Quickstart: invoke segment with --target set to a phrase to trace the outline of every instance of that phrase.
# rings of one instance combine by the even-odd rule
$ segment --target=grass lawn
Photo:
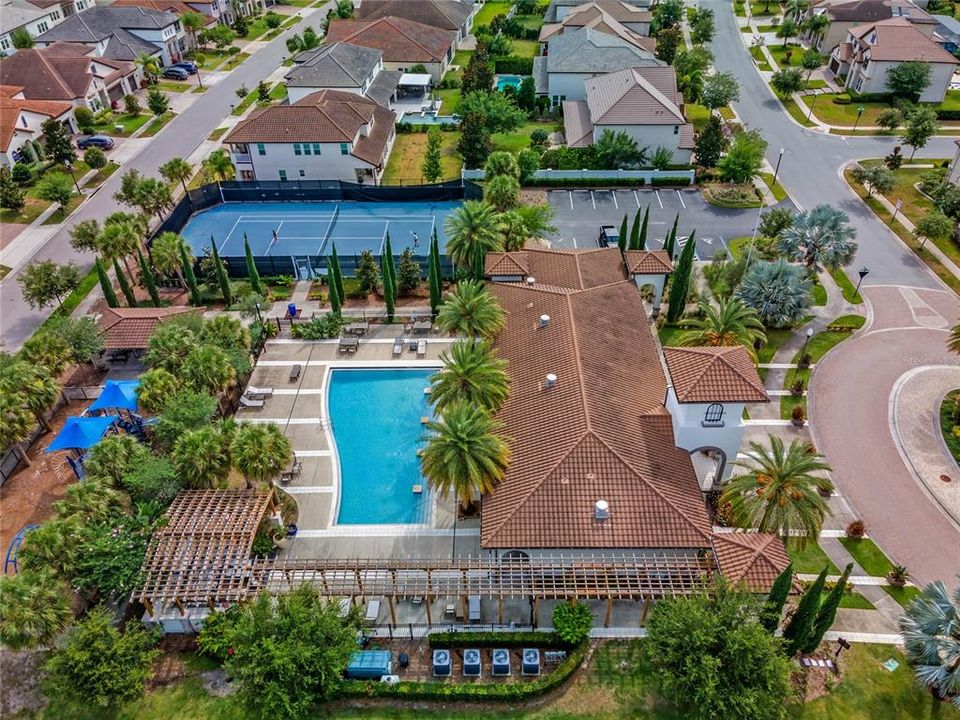
[[[769,173],[761,173],[760,176],[764,181],[778,202],[782,201],[787,197],[787,193],[785,189],[777,179],[775,184],[773,174]]]
[[[194,94],[201,94],[206,92],[209,88],[208,86],[199,86],[199,85],[195,87],[190,91]]]
[[[798,538],[789,538],[786,543],[787,552],[793,563],[793,572],[800,574],[819,574],[826,565],[828,569],[828,574],[833,575],[839,574],[839,570],[832,562],[817,543],[809,541],[802,547]]]
[[[841,289],[843,297],[848,303],[859,304],[863,302],[862,298],[856,290],[856,286],[842,268],[837,268],[829,271],[831,276]]]
[[[515,153],[530,146],[530,135],[534,130],[541,129],[551,133],[555,128],[555,123],[549,122],[537,122],[531,121],[525,123],[515,130],[509,133],[499,133],[492,135],[492,140],[495,150],[509,151]]]
[[[441,102],[440,112],[445,115],[449,115],[455,113],[460,101],[461,95],[461,89],[451,88],[434,91]]]
[[[201,49],[197,51],[202,57],[204,62],[200,63],[200,72],[213,70],[226,60],[228,56],[226,52],[218,49],[212,48]]]
[[[489,25],[496,16],[501,14],[506,15],[512,6],[512,2],[485,2],[476,14],[473,24],[474,31],[480,26]]]
[[[526,29],[539,30],[544,23],[544,15],[540,14],[536,14],[532,15],[515,15],[515,19]]]
[[[812,290],[813,306],[826,306],[828,299],[828,295],[826,289],[818,283],[813,286]]]
[[[953,433],[953,429],[956,424],[953,419],[953,413],[957,402],[960,402],[960,390],[955,389],[947,394],[941,403],[939,411],[940,425],[943,437],[948,449],[955,459],[960,463],[960,437]]]
[[[263,15],[248,25],[248,31],[244,39],[249,40],[256,40],[270,29],[267,25]]]
[[[117,163],[110,161],[107,165],[96,172],[87,182],[83,184],[83,187],[96,187],[103,183],[107,179],[120,167]]]
[[[176,113],[169,111],[162,115],[154,118],[141,134],[141,137],[150,137],[154,135],[158,132],[176,116]]]
[[[458,66],[459,70],[448,70],[444,77],[449,78],[462,79],[462,75],[473,54],[473,50],[458,50],[454,55],[451,65]]]
[[[696,131],[700,131],[705,128],[709,120],[710,114],[709,109],[702,105],[692,103],[685,105],[684,110],[688,122],[692,123]]]
[[[810,127],[815,124],[808,118],[808,108],[801,108],[792,97],[784,102],[784,106],[792,118],[804,127]]]
[[[876,607],[865,597],[859,593],[855,592],[845,592],[841,597],[839,607],[850,609],[858,609],[871,610]]]
[[[785,48],[781,42],[774,45],[768,45],[767,48],[777,64],[780,68],[791,67],[799,67],[803,49],[798,45],[794,44],[790,44]],[[787,60],[787,53],[790,53],[789,63]]]
[[[171,81],[158,81],[154,87],[164,92],[181,93],[191,89],[191,84],[186,81],[179,82]]]
[[[806,88],[812,90],[817,89],[821,89],[827,87],[826,81],[822,79],[811,79],[806,82]]]
[[[884,577],[894,566],[870,538],[857,539],[841,537],[840,542],[854,558],[859,565],[871,576]]]
[[[764,0],[759,0],[750,3],[751,15],[755,17],[760,16],[771,15],[778,14],[780,9],[777,2],[767,2]]]
[[[223,65],[220,70],[227,72],[231,71],[237,67],[250,57],[250,54],[246,52],[240,52],[240,53],[233,55],[228,62]]]
[[[904,608],[923,593],[919,588],[912,586],[906,586],[901,588],[890,586],[882,586],[882,589],[897,602]]]
[[[25,197],[25,207],[18,214],[8,209],[0,209],[0,222],[4,223],[19,224],[30,224],[51,204],[47,201],[36,198]]]
[[[86,198],[83,195],[75,193],[62,213],[59,208],[52,213],[42,224],[45,225],[54,225],[62,223],[81,203]]]
[[[230,129],[225,127],[216,128],[208,137],[208,140],[218,140]]]
[[[422,181],[421,166],[427,145],[427,133],[398,133],[382,179],[383,184],[416,184]],[[441,150],[441,164],[444,180],[458,179],[463,162],[455,149],[460,136],[460,132],[441,132],[442,141]]]
[[[852,102],[845,104],[838,104],[833,102],[833,98],[837,97],[837,93],[825,93],[815,96],[816,100],[813,104],[813,114],[822,121],[830,125],[849,126],[856,124],[863,126],[875,125],[881,113],[891,107],[888,103],[866,102]],[[802,97],[803,101],[808,109],[812,101],[810,97]],[[858,107],[866,108],[857,124]]]
[[[759,70],[764,71],[771,71],[772,68],[767,61],[760,46],[750,46],[750,55],[753,57],[758,66]]]
[[[258,92],[256,88],[253,88],[239,103],[235,104],[231,113],[233,116],[242,116],[250,106],[256,102],[258,97]]]
[[[128,137],[142,126],[152,119],[153,115],[143,112],[135,116],[129,115],[115,115],[113,121],[106,123],[99,123],[94,125],[94,133],[107,135],[117,137]],[[123,129],[119,132],[114,128],[120,125]]]
[[[511,39],[512,54],[521,57],[536,57],[539,53],[540,43],[536,40],[525,40]]]
[[[662,346],[666,347],[678,345],[680,336],[688,331],[676,324],[664,324],[658,331],[658,336]]]
[[[272,101],[281,101],[287,99],[287,89],[286,84],[282,82],[277,82],[270,90],[269,95]]]

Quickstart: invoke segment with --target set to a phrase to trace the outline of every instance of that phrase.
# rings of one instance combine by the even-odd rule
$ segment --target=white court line
[[[242,421],[254,424],[274,424],[279,426],[292,425],[323,425],[323,419],[318,417],[310,418],[278,418],[248,417],[245,413],[241,417]]]
[[[293,388],[289,389],[283,388],[275,388],[273,391],[273,396],[295,396],[302,395],[306,396],[311,395],[320,395],[324,393],[323,388],[317,388],[299,389]]]
[[[676,192],[683,208],[686,209],[686,206],[681,194],[679,190],[676,190]]]
[[[315,220],[329,217],[333,217],[333,213],[321,213],[297,213],[278,215],[242,215],[238,216],[238,221],[249,222],[274,222],[277,220],[296,218],[303,218],[307,220]],[[380,214],[365,216],[360,216],[352,214],[342,218],[346,221],[353,222],[367,222],[381,218],[419,220],[426,220],[436,216],[433,215],[404,215]]]
[[[282,487],[284,491],[292,495],[317,493],[322,494],[332,494],[335,489],[331,486],[301,486],[283,485]]]
[[[728,257],[730,256],[730,252],[724,239],[722,236],[718,236],[723,247]]]
[[[638,209],[641,207],[638,194],[636,190],[634,190],[633,193],[636,203]]]
[[[655,194],[661,209],[663,209],[663,204],[660,196],[659,191],[655,191]]]
[[[617,195],[616,190],[611,190],[612,195],[616,210],[620,208],[619,207],[617,199]]]
[[[572,239],[574,249],[575,248],[577,248],[576,238],[574,237]]]
[[[593,207],[594,211],[596,208],[595,195],[593,190],[590,191],[591,196],[591,200]]]

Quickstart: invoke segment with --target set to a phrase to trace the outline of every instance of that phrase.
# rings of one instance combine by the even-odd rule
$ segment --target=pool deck
[[[454,500],[436,497],[429,524],[418,525],[335,525],[335,517],[339,488],[337,460],[326,409],[327,382],[333,368],[370,368],[439,367],[441,354],[456,338],[427,336],[427,355],[421,359],[405,349],[401,359],[392,358],[393,338],[375,337],[360,340],[358,352],[348,356],[340,354],[337,340],[318,341],[280,340],[269,341],[249,381],[250,385],[275,390],[260,409],[242,408],[237,414],[237,420],[258,423],[273,422],[289,437],[303,468],[299,476],[281,487],[295,499],[299,508],[299,533],[283,553],[290,559],[339,557],[430,558],[449,557],[453,551],[454,529]],[[479,555],[479,524],[477,520],[459,521],[456,530],[456,555]],[[290,370],[295,364],[302,367],[299,381],[289,382]]]

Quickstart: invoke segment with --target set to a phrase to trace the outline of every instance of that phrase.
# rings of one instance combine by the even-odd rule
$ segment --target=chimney
[[[526,277],[526,282],[528,286],[532,286],[536,283],[536,279],[531,276]]]
[[[546,375],[544,386],[546,388],[552,388],[557,384],[558,380],[557,375],[553,373],[550,373]]]
[[[548,326],[550,319],[550,315],[544,314],[539,317],[539,324],[540,328],[545,328]]]
[[[600,521],[609,519],[609,503],[605,500],[601,499],[596,501],[594,508],[595,519]]]

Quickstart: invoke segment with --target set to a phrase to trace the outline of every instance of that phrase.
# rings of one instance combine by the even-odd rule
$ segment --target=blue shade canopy
[[[119,417],[114,415],[98,417],[78,417],[74,416],[68,417],[63,428],[44,451],[48,453],[63,450],[75,449],[84,450],[96,444],[106,433],[113,424],[119,421]]]
[[[116,408],[120,408],[132,411],[136,410],[138,406],[137,396],[139,384],[139,380],[117,381],[109,380],[98,398],[87,408],[87,412]]]

